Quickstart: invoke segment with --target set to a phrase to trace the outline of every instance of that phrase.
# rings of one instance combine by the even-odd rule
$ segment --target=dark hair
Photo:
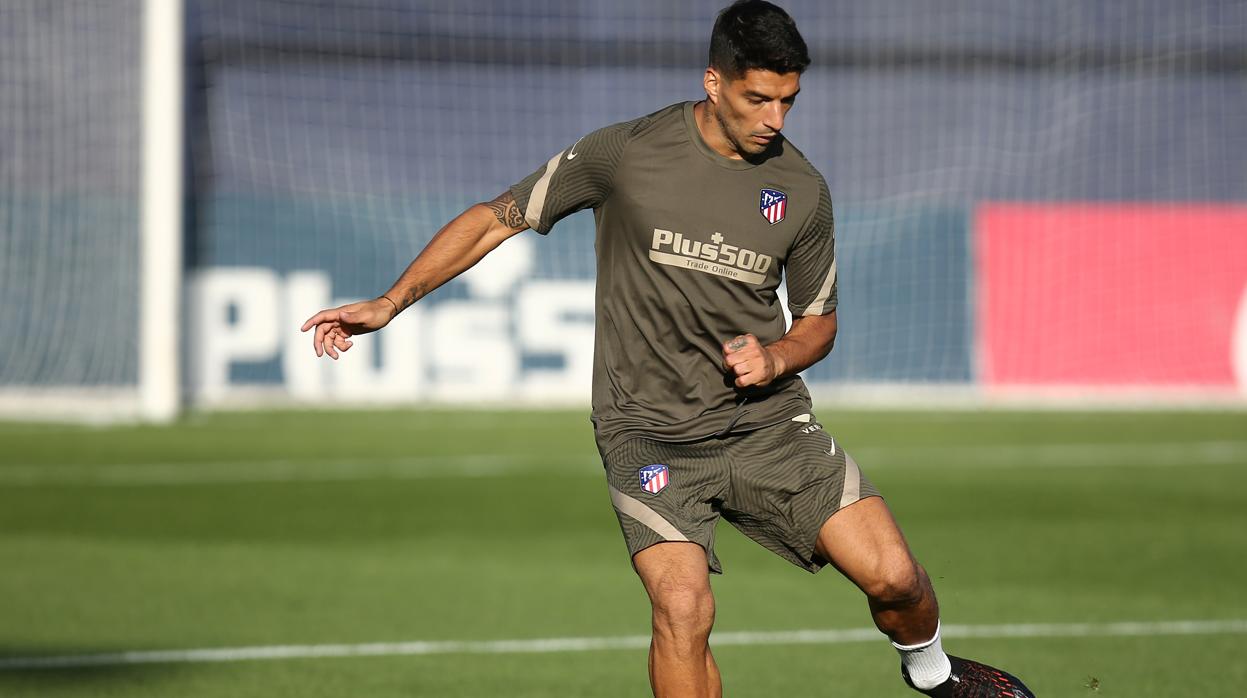
[[[739,77],[751,69],[761,69],[783,74],[795,72],[802,73],[810,63],[808,49],[793,20],[784,10],[764,0],[739,0],[719,13],[712,32],[709,54],[709,65],[731,79]]]

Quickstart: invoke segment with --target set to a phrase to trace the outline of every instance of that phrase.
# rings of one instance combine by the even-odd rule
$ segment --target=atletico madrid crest
[[[786,214],[787,198],[786,193],[777,190],[766,188],[761,189],[760,206],[760,211],[763,216],[770,224],[774,224],[784,220]]]
[[[654,464],[643,467],[638,471],[641,489],[651,494],[657,494],[666,487],[669,481],[669,475],[667,466],[662,464]]]

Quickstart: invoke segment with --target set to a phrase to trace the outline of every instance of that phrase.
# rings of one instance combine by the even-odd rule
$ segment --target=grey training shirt
[[[558,220],[585,208],[595,209],[597,269],[595,347],[592,397],[595,432],[603,454],[633,435],[668,441],[686,441],[778,423],[810,409],[809,393],[798,376],[781,379],[764,388],[738,389],[723,367],[721,344],[744,332],[755,334],[764,345],[778,339],[786,332],[777,289],[786,273],[789,310],[796,316],[831,314],[836,308],[836,271],[831,200],[823,177],[791,143],[781,137],[759,161],[734,160],[716,153],[704,142],[694,120],[694,103],[688,102],[587,134],[510,189],[531,228],[545,235]]]

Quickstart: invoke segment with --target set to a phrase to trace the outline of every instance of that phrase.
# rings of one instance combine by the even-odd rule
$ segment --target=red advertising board
[[[1235,389],[1235,373],[1247,373],[1247,326],[1247,291],[1247,206],[1131,204],[996,204],[983,205],[976,213],[977,321],[981,379],[986,386],[1067,386]]]

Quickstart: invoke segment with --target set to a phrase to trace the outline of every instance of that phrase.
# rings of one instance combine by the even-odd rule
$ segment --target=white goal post
[[[183,183],[184,15],[183,0],[145,0],[143,19],[143,153],[142,164],[140,325],[139,370],[140,415],[147,421],[166,422],[177,416],[180,405],[180,357],[182,267]]]

